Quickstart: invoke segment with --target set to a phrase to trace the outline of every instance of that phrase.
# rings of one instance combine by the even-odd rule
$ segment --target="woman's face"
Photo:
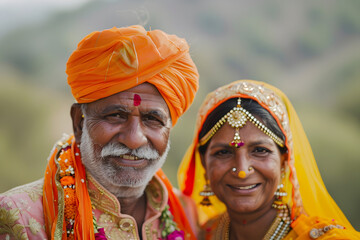
[[[216,196],[226,205],[228,210],[240,213],[250,213],[272,205],[275,192],[280,181],[281,165],[285,156],[281,154],[275,142],[250,122],[247,122],[245,126],[240,128],[239,132],[241,139],[245,144],[239,148],[228,146],[234,137],[235,129],[228,124],[224,124],[212,138],[205,153],[202,157],[202,161],[204,165],[212,189]],[[246,178],[239,178],[238,174],[241,170],[246,172]],[[254,170],[249,171],[250,165]],[[236,167],[236,172],[231,171]]]

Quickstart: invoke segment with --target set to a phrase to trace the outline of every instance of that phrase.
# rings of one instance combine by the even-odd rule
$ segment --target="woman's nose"
[[[239,178],[243,179],[247,177],[255,171],[253,167],[252,165],[251,167],[251,162],[248,157],[244,154],[243,153],[241,154],[236,154],[234,165],[231,169],[232,174]]]

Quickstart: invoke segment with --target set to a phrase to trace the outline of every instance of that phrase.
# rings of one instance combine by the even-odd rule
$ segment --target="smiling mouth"
[[[125,154],[124,155],[120,155],[119,157],[125,160],[139,160],[139,158],[137,156]]]
[[[242,186],[238,186],[228,185],[229,187],[235,190],[248,190],[253,189],[260,185],[261,184],[251,184],[253,185]]]
[[[113,163],[119,166],[120,167],[129,167],[138,168],[142,168],[146,166],[148,162],[146,159],[137,157],[137,156],[126,154],[121,154],[123,155],[113,156],[109,156],[109,159],[112,159]]]
[[[251,189],[255,187],[256,187],[257,184],[255,184],[251,185],[242,187],[236,187],[239,189],[244,190]]]

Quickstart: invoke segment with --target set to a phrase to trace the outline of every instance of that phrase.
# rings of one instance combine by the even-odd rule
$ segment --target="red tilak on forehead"
[[[133,98],[134,103],[133,101],[134,106],[139,106],[141,103],[141,98],[138,94],[134,94],[134,100]]]

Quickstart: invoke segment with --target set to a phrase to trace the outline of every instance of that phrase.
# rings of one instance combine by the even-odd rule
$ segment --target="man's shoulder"
[[[16,198],[20,195],[24,195],[24,194],[28,195],[31,199],[36,200],[40,197],[42,197],[42,192],[43,188],[44,180],[43,178],[40,179],[30,183],[15,187],[3,193],[0,193],[0,197],[3,198],[3,197]]]
[[[0,194],[0,240],[3,236],[7,239],[44,239],[46,236],[44,229],[44,223],[42,199],[43,179],[40,179],[31,183],[16,187]]]

